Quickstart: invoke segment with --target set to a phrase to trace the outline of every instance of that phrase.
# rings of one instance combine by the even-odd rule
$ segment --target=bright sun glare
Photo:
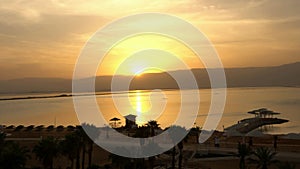
[[[144,72],[137,72],[136,71],[135,76],[138,77],[142,76],[143,73],[144,75]]]
[[[156,73],[160,73],[165,71],[163,70],[161,70],[157,68],[149,68],[141,70],[135,72],[134,76],[139,77],[145,74]]]
[[[198,58],[192,50],[185,46],[180,42],[174,39],[167,37],[159,35],[151,34],[144,34],[142,35],[137,35],[126,39],[117,44],[109,51],[104,59],[101,64],[101,70],[103,74],[109,74],[110,71],[113,75],[119,66],[123,64],[124,61],[135,54],[144,50],[153,49],[165,51],[169,52],[173,55],[178,57],[184,61],[188,66],[199,65],[196,67],[201,67],[201,62],[197,59],[191,59],[194,58]],[[122,66],[124,67],[118,72],[124,75],[129,75],[140,76],[147,73],[155,73],[162,72],[162,70],[152,69],[152,68],[144,70],[143,68],[147,67],[149,65],[155,65],[164,71],[180,69],[184,69],[184,67],[180,67],[176,64],[175,60],[170,60],[161,53],[161,56],[159,60],[150,57],[151,52],[145,53],[150,55],[146,60],[136,59]]]

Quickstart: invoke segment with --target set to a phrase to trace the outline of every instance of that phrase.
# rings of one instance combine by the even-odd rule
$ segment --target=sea
[[[214,93],[209,89],[202,89],[198,90],[189,90],[183,92],[179,90],[133,90],[129,92],[117,92],[113,93],[101,92],[97,92],[94,96],[90,94],[81,95],[76,96],[77,99],[88,100],[92,97],[95,101],[97,111],[95,112],[90,107],[94,103],[75,106],[81,106],[80,111],[74,108],[74,103],[72,93],[37,93],[15,94],[4,94],[0,95],[0,125],[22,125],[26,126],[33,125],[56,125],[54,126],[62,125],[66,126],[71,125],[78,125],[84,123],[91,123],[97,125],[107,125],[120,126],[125,125],[125,120],[124,116],[131,114],[136,116],[136,121],[138,125],[144,125],[151,120],[156,120],[162,128],[177,124],[178,117],[181,120],[193,121],[192,126],[202,127],[207,120],[207,116],[213,105],[211,101],[212,96],[219,93]],[[225,128],[237,123],[240,120],[253,117],[248,111],[262,108],[266,108],[280,114],[274,117],[290,120],[287,123],[269,126],[262,129],[265,133],[274,134],[300,133],[300,88],[296,87],[253,87],[249,88],[228,88],[227,91],[224,109],[217,112],[211,112],[209,113],[222,115],[220,120],[210,121],[210,123],[216,123],[216,130],[223,131]],[[183,100],[182,94],[199,94],[200,101],[191,97],[187,100]],[[195,105],[199,106],[197,110],[193,109],[182,109],[182,106],[195,107]],[[115,117],[119,119],[115,121],[110,120]],[[60,97],[53,97],[45,98],[49,96],[62,96]],[[21,99],[10,99],[11,98],[23,98]]]

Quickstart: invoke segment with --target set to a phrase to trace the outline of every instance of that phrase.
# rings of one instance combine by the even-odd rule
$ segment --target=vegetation
[[[74,133],[72,133],[65,136],[65,139],[60,142],[61,152],[64,155],[69,159],[71,163],[70,168],[73,169],[74,167],[74,160],[79,156],[78,154],[78,150],[81,148],[79,140],[80,142],[79,136]]]
[[[35,145],[32,152],[36,154],[37,159],[41,161],[44,169],[53,169],[55,159],[61,155],[65,156],[67,159],[68,168],[73,169],[98,169],[102,167],[96,165],[92,165],[92,158],[94,141],[99,135],[99,129],[92,125],[84,124],[81,126],[64,128],[70,132],[59,140],[57,138],[51,137],[44,138]],[[30,158],[28,149],[20,146],[16,143],[11,141],[6,141],[6,136],[4,133],[0,133],[0,169],[25,169],[26,162]],[[238,156],[240,157],[239,168],[242,169],[247,169],[246,160],[248,156],[253,155],[253,157],[248,160],[257,166],[257,168],[264,169],[268,169],[273,164],[278,162],[274,158],[276,153],[265,147],[261,147],[252,152],[249,146],[245,144],[238,144]],[[183,164],[183,152],[185,137],[181,142],[178,137],[187,132],[185,128],[178,126],[171,126],[168,131],[174,146],[171,151],[172,159],[172,164],[171,168],[175,168],[176,163],[178,162],[177,168],[179,169],[184,168]],[[113,168],[124,169],[154,168],[156,157],[152,157],[148,160],[142,159],[133,159],[111,154],[110,157]],[[140,137],[140,143],[144,151],[150,152],[160,148],[158,145],[150,145],[152,142],[145,144],[144,138],[155,136],[157,129],[160,129],[159,124],[155,121],[149,121],[146,125],[136,128],[134,137]],[[295,164],[287,162],[277,164],[277,169],[294,169],[296,168]],[[193,134],[197,134],[200,130],[198,127],[192,130]],[[34,129],[30,126],[25,128],[32,130]],[[178,155],[178,159],[174,159],[176,155]]]
[[[34,147],[33,151],[36,155],[36,156],[42,163],[45,169],[53,169],[53,160],[58,156],[59,152],[59,144],[58,140],[53,137],[47,137],[47,138],[40,140],[36,146]]]
[[[288,162],[282,162],[280,163],[279,163],[277,167],[279,168],[277,169],[296,169],[296,165],[292,163]]]
[[[97,136],[98,138],[98,133],[99,131],[95,126],[87,124],[82,124],[82,126],[77,126],[77,128],[75,131],[75,135],[77,135],[79,141],[79,145],[81,145],[76,148],[78,148],[77,152],[76,169],[79,169],[79,159],[80,157],[79,152],[81,152],[81,168],[84,169],[85,167],[85,161],[86,153],[88,153],[88,167],[92,167],[91,166],[93,147],[94,142],[93,141]],[[93,137],[92,140],[89,136]],[[87,131],[88,133],[88,134],[86,133]]]
[[[25,168],[25,166],[26,162],[29,157],[28,152],[29,152],[25,147],[21,147],[17,144],[13,142],[6,142],[5,145],[0,154],[0,169],[21,169]]]
[[[131,159],[129,158],[124,157],[114,154],[110,154],[110,158],[112,163],[113,168],[120,169],[133,169],[133,164],[132,166]],[[128,152],[128,150],[124,148],[118,147],[116,147],[117,151],[123,151]]]
[[[239,142],[238,147],[238,156],[240,157],[239,168],[242,169],[246,169],[246,165],[245,158],[251,154],[251,148],[245,144],[240,144]]]
[[[189,131],[189,135],[194,136],[196,144],[197,143],[199,143],[199,140],[198,140],[200,132],[201,132],[201,128],[198,126],[191,128],[190,133]]]
[[[174,145],[173,149],[172,150],[172,169],[175,169],[175,163],[176,147],[176,143],[179,150],[179,151],[178,168],[181,169],[182,165],[182,157],[183,159],[182,153],[183,147],[183,143],[182,141],[178,142],[180,138],[180,136],[185,135],[187,131],[186,130],[186,129],[180,126],[170,126],[172,127],[168,128],[168,131],[170,135],[170,137]],[[186,137],[182,139],[184,140],[188,139]]]
[[[86,129],[87,132],[88,130],[88,135],[86,134],[84,134],[85,139],[84,140],[86,141],[88,157],[88,167],[91,168],[92,166],[92,159],[93,149],[94,141],[100,134],[99,130],[96,126],[84,123],[84,124],[81,125]]]
[[[3,147],[4,147],[6,135],[5,133],[0,133],[0,152],[2,152]]]
[[[29,152],[25,147],[21,147],[17,144],[13,142],[9,141],[5,141],[5,139],[6,135],[4,133],[0,133],[0,169],[21,169],[25,168],[25,166],[26,162],[29,157],[28,152]]]
[[[272,164],[277,163],[277,160],[274,159],[276,152],[272,152],[269,148],[265,147],[259,147],[253,152],[254,156],[256,157],[249,160],[257,165],[257,168],[264,169],[268,169],[268,165],[269,166]]]

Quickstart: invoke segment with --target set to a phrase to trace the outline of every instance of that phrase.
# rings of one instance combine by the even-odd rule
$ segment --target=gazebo
[[[125,121],[125,127],[128,128],[132,128],[136,126],[136,117],[138,116],[130,114],[125,116],[124,115]]]
[[[278,115],[281,113],[275,112],[274,112],[265,108],[260,108],[262,109],[259,109],[247,112],[250,114],[254,114],[256,116],[254,117],[265,118],[273,118],[273,115]]]

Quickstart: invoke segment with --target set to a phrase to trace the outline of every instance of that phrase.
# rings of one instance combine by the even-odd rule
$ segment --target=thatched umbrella
[[[109,120],[114,122],[114,127],[116,127],[116,122],[120,120],[119,118],[115,117]]]

